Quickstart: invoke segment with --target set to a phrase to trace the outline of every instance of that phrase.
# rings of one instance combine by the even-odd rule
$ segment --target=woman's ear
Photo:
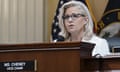
[[[85,18],[84,16],[84,24],[87,24],[88,20],[88,19],[87,15]]]

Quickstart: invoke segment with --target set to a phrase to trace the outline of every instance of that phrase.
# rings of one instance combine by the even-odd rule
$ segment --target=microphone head
[[[66,39],[64,37],[59,35],[57,41],[64,41]]]
[[[52,41],[54,42],[64,41],[66,39],[64,37],[59,35],[60,36],[56,36],[58,37]]]

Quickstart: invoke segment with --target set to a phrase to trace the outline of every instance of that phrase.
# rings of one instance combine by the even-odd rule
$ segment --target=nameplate
[[[12,71],[36,71],[37,69],[36,70],[37,66],[36,68],[37,63],[36,65],[36,60],[31,60],[33,61],[12,61],[4,62],[0,62],[0,72],[3,71],[1,72]]]

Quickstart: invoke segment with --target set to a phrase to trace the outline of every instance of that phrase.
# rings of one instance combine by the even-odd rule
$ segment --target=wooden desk
[[[114,72],[116,70],[118,72],[120,72],[120,57],[112,57],[108,56],[110,57],[100,58],[92,58],[86,59],[85,58],[84,63],[86,66],[85,65],[86,72],[92,72],[96,71],[105,72]]]
[[[93,44],[83,43],[41,43],[37,44],[25,44],[9,45],[0,45],[0,62],[17,61],[24,61],[35,60],[37,61],[37,65],[36,69],[38,69],[34,72],[81,72],[85,71],[82,69],[84,69],[82,65],[83,65],[83,62],[82,62],[84,58],[91,58],[91,52],[93,48],[94,45]],[[23,71],[26,72],[30,72],[28,71]]]

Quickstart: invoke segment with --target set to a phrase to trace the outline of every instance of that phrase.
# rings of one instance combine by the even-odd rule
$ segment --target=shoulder
[[[107,40],[103,38],[97,36],[93,36],[91,40],[88,42],[96,44],[95,48],[98,50],[98,49],[102,49],[102,52],[104,48],[104,50],[108,51],[108,44]],[[107,50],[106,50],[106,49],[107,49]]]
[[[87,41],[88,40],[82,40],[86,42],[95,43],[95,44],[98,43],[106,43],[107,41],[103,38],[99,37],[95,35],[93,35],[91,39]]]
[[[106,39],[99,37],[95,35],[91,38],[91,40],[89,41],[96,42],[107,42]]]

